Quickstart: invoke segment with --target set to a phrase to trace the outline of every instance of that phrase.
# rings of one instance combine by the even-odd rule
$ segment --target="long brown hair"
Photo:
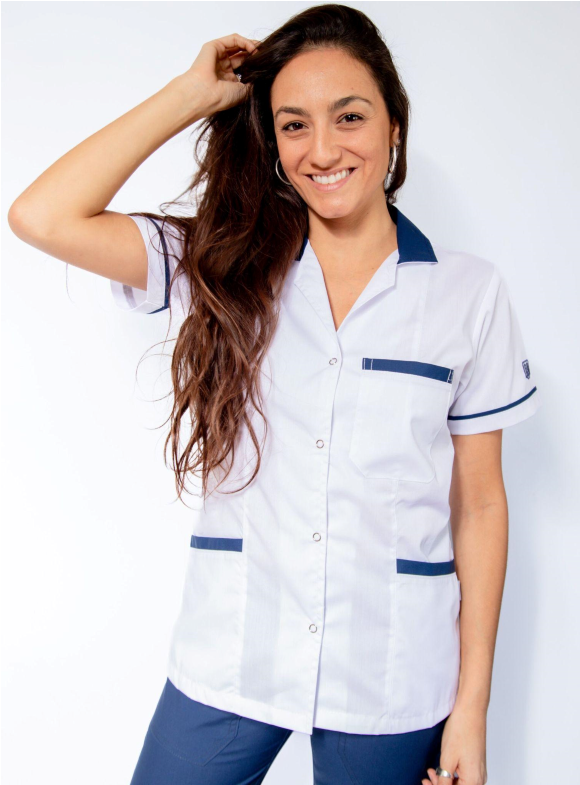
[[[400,138],[395,169],[385,192],[387,203],[392,203],[406,176],[406,150],[410,105],[391,55],[377,27],[364,13],[341,4],[326,4],[308,8],[294,16],[263,40],[238,70],[244,83],[251,85],[247,98],[240,104],[203,119],[193,155],[199,169],[182,195],[204,189],[194,218],[140,213],[175,225],[183,235],[183,258],[179,260],[171,285],[177,276],[185,273],[192,305],[179,330],[172,357],[171,371],[174,402],[164,455],[170,442],[178,496],[185,490],[187,473],[201,473],[203,495],[207,495],[208,479],[230,462],[217,489],[230,473],[241,428],[245,424],[258,455],[255,469],[240,491],[252,481],[260,469],[261,451],[250,417],[256,410],[265,422],[259,384],[259,368],[276,328],[278,296],[291,263],[296,259],[308,230],[308,206],[294,188],[283,183],[274,171],[278,154],[270,98],[271,87],[279,71],[300,52],[323,47],[341,48],[367,67],[383,97],[391,118],[399,120]],[[191,434],[181,456],[179,450],[181,420],[187,412],[191,419]]]

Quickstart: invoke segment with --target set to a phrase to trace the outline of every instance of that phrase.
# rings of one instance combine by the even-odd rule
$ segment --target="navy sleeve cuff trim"
[[[521,398],[505,406],[482,412],[465,415],[448,415],[448,420],[461,420],[484,416],[486,415],[495,414],[509,409],[520,404],[529,398],[538,389],[535,386],[531,391]]]
[[[169,291],[170,277],[168,251],[163,230],[155,220],[151,218],[148,219],[158,228],[163,250],[165,274],[165,283],[164,302],[163,306],[149,313],[152,314],[157,313],[166,309],[169,307]]]

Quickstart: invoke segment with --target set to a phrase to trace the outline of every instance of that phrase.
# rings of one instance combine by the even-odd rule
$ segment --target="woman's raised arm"
[[[81,268],[144,290],[147,283],[147,256],[142,237],[134,221],[125,214],[105,210],[108,204],[130,176],[153,152],[178,133],[209,114],[235,104],[244,98],[247,87],[239,83],[233,71],[256,46],[251,40],[235,34],[204,43],[191,69],[176,77],[160,90],[71,149],[34,180],[12,204],[8,214],[9,227],[20,239],[50,255]]]

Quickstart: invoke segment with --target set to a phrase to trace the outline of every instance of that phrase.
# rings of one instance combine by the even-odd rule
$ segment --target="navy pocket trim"
[[[455,564],[454,560],[442,562],[430,562],[401,559],[397,559],[397,573],[421,575],[430,575],[428,576],[449,574],[455,572]]]
[[[195,548],[217,550],[242,551],[243,538],[208,537],[192,535],[190,545]]]
[[[392,371],[400,373],[404,373],[426,377],[449,383],[452,383],[453,377],[453,369],[433,364],[415,361],[375,358],[365,358],[361,361],[363,370],[382,371]]]
[[[450,420],[461,420],[484,416],[501,412],[520,404],[529,398],[537,389],[537,387],[533,387],[533,389],[524,396],[517,400],[505,406],[490,410],[472,414],[464,415],[449,415],[447,419]]]

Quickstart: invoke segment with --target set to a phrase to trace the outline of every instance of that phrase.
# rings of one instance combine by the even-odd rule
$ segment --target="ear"
[[[393,144],[398,145],[400,142],[400,127],[399,122],[396,118],[391,121],[391,135]]]

